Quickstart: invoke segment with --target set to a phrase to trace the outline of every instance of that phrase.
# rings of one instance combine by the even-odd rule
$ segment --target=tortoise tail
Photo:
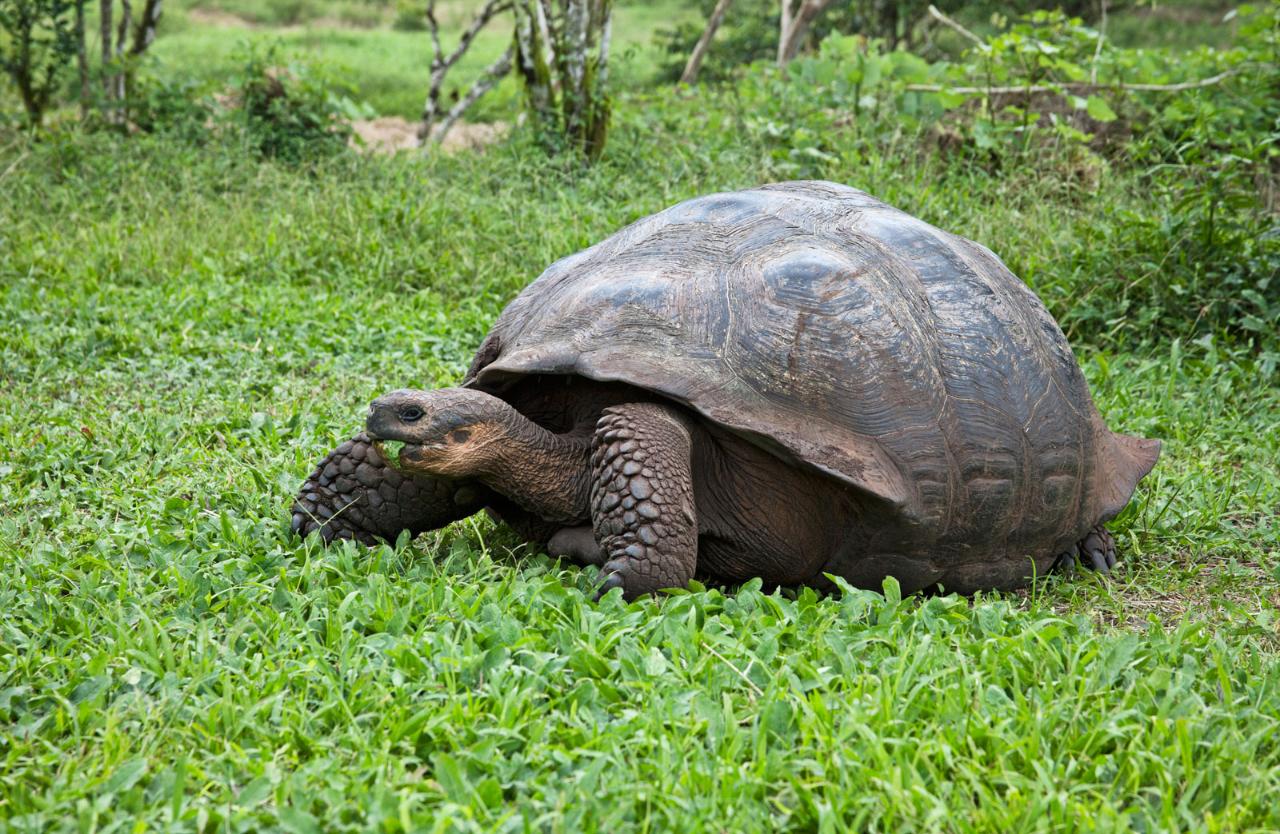
[[[1112,519],[1121,512],[1128,503],[1139,481],[1153,469],[1160,455],[1162,441],[1115,433],[1104,430],[1104,438],[1100,452],[1101,491],[1098,523]]]

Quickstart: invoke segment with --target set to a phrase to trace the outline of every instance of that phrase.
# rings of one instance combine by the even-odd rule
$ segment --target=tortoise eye
[[[408,423],[416,422],[424,416],[424,412],[421,408],[414,406],[409,406],[400,411],[399,416],[402,421]]]

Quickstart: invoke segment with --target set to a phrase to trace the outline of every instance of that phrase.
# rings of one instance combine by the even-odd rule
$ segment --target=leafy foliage
[[[140,131],[163,134],[179,140],[196,144],[207,142],[220,114],[208,84],[202,83],[187,75],[175,75],[153,65],[143,64],[136,69],[132,78],[128,103],[129,122]]]
[[[735,0],[709,51],[703,77],[712,81],[728,79],[736,69],[755,61],[772,61],[778,52],[780,16],[778,0]],[[816,19],[805,37],[807,45],[816,45],[831,33],[855,33],[896,43],[909,37],[912,23],[929,4],[924,2],[885,2],[881,0],[835,3]],[[686,22],[674,27],[659,28],[654,38],[664,55],[662,78],[673,83],[679,78],[689,54],[702,33],[705,21],[716,4],[716,0],[700,0],[702,20]]]
[[[30,123],[38,126],[58,87],[65,65],[76,55],[77,39],[74,18],[75,4],[70,0],[0,0],[0,66],[17,88]]]
[[[296,61],[285,67],[276,65],[274,49],[262,52],[250,49],[247,54],[242,75],[237,83],[237,105],[232,111],[251,144],[264,156],[296,161],[336,153],[345,149],[352,134],[348,120],[355,106],[345,97],[336,93],[339,88],[333,79],[317,75],[316,68]]]

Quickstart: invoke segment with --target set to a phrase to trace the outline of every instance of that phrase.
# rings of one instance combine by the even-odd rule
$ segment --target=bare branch
[[[710,17],[706,27],[689,58],[680,79],[680,83],[689,84],[695,83],[706,52],[728,9],[733,0],[719,0]]]
[[[130,27],[132,22],[132,6],[130,0],[121,0],[122,12],[118,26],[114,48],[116,59],[123,57]]]
[[[89,109],[91,96],[85,25],[85,10],[86,0],[76,0],[75,7],[75,31],[77,51],[77,63],[79,82],[79,93],[80,115],[82,120],[87,117]]]
[[[928,8],[929,15],[940,22],[957,32],[972,42],[980,46],[985,46],[985,42],[981,38],[953,19],[943,13],[932,4]]]
[[[908,92],[948,92],[962,94],[1025,94],[1051,92],[1061,92],[1065,90],[1088,92],[1112,89],[1121,89],[1134,91],[1175,92],[1212,86],[1254,67],[1238,67],[1201,80],[1174,84],[1152,84],[1068,82],[1057,85],[1035,85],[988,87],[951,87],[940,85],[912,84],[905,87]]]
[[[433,52],[432,67],[433,71],[443,60],[443,50],[439,36],[439,25],[435,15],[435,0],[429,0],[425,13],[429,29],[432,42]]]
[[[446,135],[459,118],[481,97],[502,80],[511,70],[514,51],[514,47],[509,47],[502,56],[487,68],[476,81],[465,96],[455,104],[441,121],[432,138],[437,144],[442,143]]]
[[[1105,39],[1107,20],[1107,4],[1106,0],[1100,0],[1100,8],[1101,18],[1099,32],[1091,67],[1090,80],[1091,83],[1096,83],[1097,79],[1098,63]]]
[[[785,48],[788,41],[792,17],[792,0],[781,0],[780,9],[780,16],[779,37],[777,55],[776,61],[778,66],[782,66],[785,62]]]
[[[512,0],[487,0],[486,4],[476,16],[463,34],[456,49],[445,61],[446,68],[457,62],[468,49],[479,31],[494,17],[512,8]]]
[[[439,27],[435,15],[435,0],[429,0],[425,13],[432,43],[431,73],[427,97],[424,106],[422,118],[418,131],[419,139],[423,140],[430,134],[439,111],[439,95],[444,76],[443,63],[443,50],[439,37]]]
[[[428,2],[426,15],[432,41],[433,51],[429,88],[418,133],[420,138],[424,140],[432,134],[435,121],[439,113],[439,99],[445,78],[449,71],[468,50],[478,33],[492,18],[512,8],[512,0],[488,0],[463,33],[457,46],[449,55],[445,56],[439,36],[439,26],[435,16],[435,1]]]

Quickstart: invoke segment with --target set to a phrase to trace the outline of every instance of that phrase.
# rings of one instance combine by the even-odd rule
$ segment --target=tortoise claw
[[[1091,566],[1099,572],[1109,572],[1117,563],[1114,541],[1108,531],[1100,525],[1092,530],[1081,543],[1081,549],[1088,558]]]
[[[1109,532],[1101,524],[1094,528],[1079,542],[1060,555],[1053,568],[1068,576],[1074,575],[1077,559],[1083,567],[1103,573],[1109,573],[1118,563],[1114,540]]]
[[[1079,545],[1072,545],[1069,549],[1060,555],[1054,564],[1053,570],[1060,573],[1064,576],[1069,578],[1074,577],[1076,571],[1077,561],[1079,554]]]
[[[604,577],[595,595],[594,599],[597,603],[608,593],[615,588],[623,588],[624,582],[621,572],[616,571],[609,571]],[[606,565],[606,571],[609,566]]]

